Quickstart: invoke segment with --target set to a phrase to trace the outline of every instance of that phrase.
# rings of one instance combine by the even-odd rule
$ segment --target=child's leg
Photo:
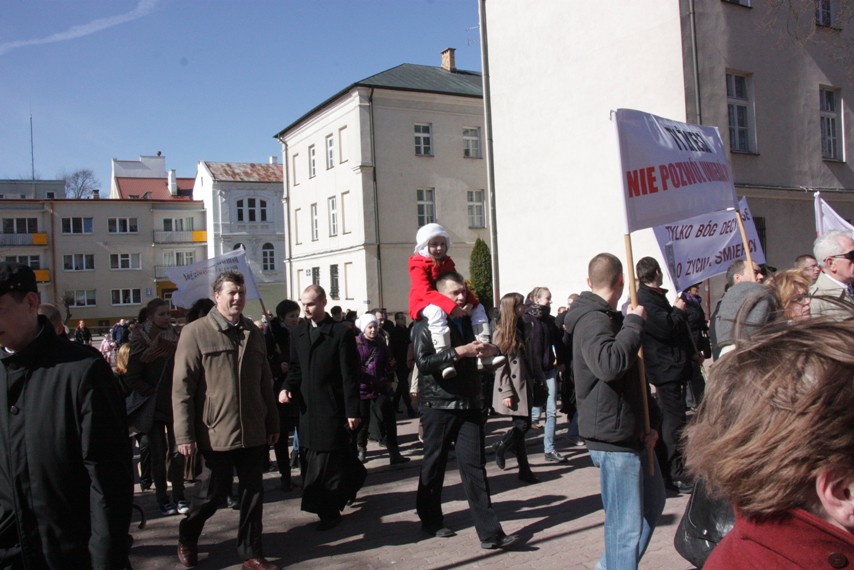
[[[427,305],[421,312],[423,316],[427,319],[428,329],[430,331],[434,347],[437,352],[451,346],[450,335],[450,331],[447,320],[447,316],[441,308],[435,305]],[[452,378],[456,376],[456,371],[452,364],[442,370],[442,378]]]

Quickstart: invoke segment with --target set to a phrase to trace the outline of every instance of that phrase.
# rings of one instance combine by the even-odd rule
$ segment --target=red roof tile
[[[214,180],[218,181],[241,182],[283,182],[283,166],[279,164],[254,163],[211,162],[205,161],[205,164],[210,171]]]
[[[139,178],[117,177],[116,182],[120,199],[152,199],[157,200],[180,199],[192,198],[192,192],[195,180],[192,178],[177,178],[178,196],[172,196],[167,186],[167,180],[164,178]]]

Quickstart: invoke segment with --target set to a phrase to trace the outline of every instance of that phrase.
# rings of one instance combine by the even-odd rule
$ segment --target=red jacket
[[[446,256],[436,264],[432,259],[416,253],[409,258],[409,272],[411,284],[409,299],[410,317],[414,320],[420,319],[420,313],[422,309],[431,304],[439,306],[448,316],[457,305],[452,300],[438,292],[436,288],[436,281],[439,276],[450,271],[456,271],[455,264],[450,256]],[[471,291],[467,291],[467,302],[473,306],[480,303]]]
[[[773,569],[777,570],[794,569],[826,569],[849,567],[854,563],[854,534],[831,524],[801,509],[793,509],[784,520],[761,523],[750,522],[736,514],[736,523],[733,529],[713,551],[703,568],[711,570]]]

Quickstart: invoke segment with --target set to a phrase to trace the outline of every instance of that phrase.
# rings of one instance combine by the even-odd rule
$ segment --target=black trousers
[[[479,410],[440,410],[423,406],[422,422],[424,430],[424,454],[417,493],[416,505],[418,516],[425,527],[439,527],[443,525],[443,516],[441,502],[442,490],[450,445],[455,442],[455,452],[463,486],[478,537],[483,541],[504,533],[492,506],[485,465],[483,413]]]
[[[524,416],[511,416],[512,423],[513,427],[506,432],[502,438],[507,451],[513,452],[516,456],[520,475],[530,475],[532,473],[528,459],[525,438],[531,426],[531,418],[529,414]]]
[[[656,386],[657,397],[662,416],[661,436],[657,448],[659,459],[665,479],[676,480],[685,480],[683,455],[679,446],[681,432],[686,423],[686,416],[683,393],[684,384],[680,382],[674,382]]]
[[[372,400],[360,400],[360,412],[361,422],[354,434],[356,447],[367,447],[369,425],[371,421],[377,422],[381,433],[385,436],[385,443],[390,453],[397,453],[399,448],[397,437],[395,410],[393,406],[391,396],[387,394],[381,394]]]
[[[172,486],[172,501],[184,500],[184,457],[177,452],[173,424],[155,421],[148,436],[151,459],[151,473],[155,488],[157,500],[161,505],[169,501],[166,484],[168,479]]]
[[[290,481],[291,475],[291,465],[289,453],[288,437],[290,433],[298,428],[299,417],[295,404],[290,403],[286,404],[277,403],[277,407],[280,425],[280,437],[274,448],[278,470],[282,480]]]
[[[415,411],[412,406],[411,402],[411,398],[409,390],[409,378],[411,371],[404,367],[398,367],[396,371],[398,382],[392,401],[393,409],[396,413],[399,408],[399,404],[402,399],[409,415],[413,415]]]
[[[231,491],[233,470],[237,471],[240,512],[237,539],[237,553],[245,559],[262,557],[263,460],[268,451],[268,445],[225,451],[201,451],[204,460],[202,472],[191,493],[191,506],[189,515],[179,523],[179,543],[184,544],[196,544],[206,522],[216,511],[219,505]]]

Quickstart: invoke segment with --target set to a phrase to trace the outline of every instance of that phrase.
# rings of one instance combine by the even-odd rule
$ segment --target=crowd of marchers
[[[636,303],[624,303],[629,279],[619,257],[607,252],[592,257],[586,270],[589,290],[573,294],[552,315],[552,294],[545,286],[503,294],[491,311],[475,296],[450,257],[451,237],[441,225],[420,227],[408,266],[411,282],[408,313],[395,313],[393,324],[381,307],[350,317],[338,306],[329,310],[325,289],[313,284],[257,322],[245,317],[246,285],[242,273],[225,270],[212,283],[212,296],[193,305],[180,329],[173,323],[168,302],[154,298],[133,321],[116,323],[96,349],[84,322],[68,331],[56,306],[41,304],[33,270],[15,262],[0,265],[0,568],[129,568],[133,500],[152,488],[161,515],[180,517],[175,539],[179,563],[196,567],[205,522],[225,505],[240,511],[236,547],[245,569],[275,569],[263,551],[263,473],[277,470],[282,491],[301,494],[301,510],[317,514],[319,532],[339,525],[369,475],[363,463],[382,456],[393,466],[419,460],[420,477],[411,497],[424,534],[441,541],[456,536],[443,517],[442,487],[452,451],[481,549],[514,549],[524,541],[520,534],[505,531],[493,508],[486,471],[485,424],[489,415],[507,416],[491,456],[502,471],[514,455],[520,486],[540,483],[528,460],[530,434],[541,431],[545,461],[568,463],[559,446],[585,446],[598,472],[605,519],[601,568],[638,568],[670,492],[694,494],[675,536],[675,549],[695,566],[709,568],[842,567],[854,561],[854,263],[854,238],[845,232],[828,231],[785,271],[741,259],[728,267],[725,292],[708,317],[699,283],[675,295],[663,288],[664,274],[658,260],[647,256],[636,262]],[[398,413],[419,420],[420,453],[403,454],[397,439]],[[567,440],[555,440],[559,413],[567,415]]]

